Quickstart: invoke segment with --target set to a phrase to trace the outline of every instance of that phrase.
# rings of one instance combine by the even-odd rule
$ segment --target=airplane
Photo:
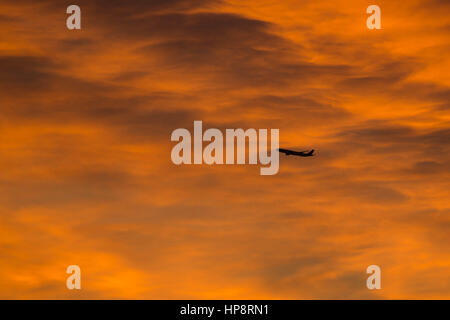
[[[291,155],[293,155],[303,157],[307,157],[314,156],[314,151],[316,150],[312,149],[312,150],[308,152],[306,151],[301,151],[301,152],[285,149],[281,149],[281,148],[277,150],[282,153],[283,153],[288,156]]]

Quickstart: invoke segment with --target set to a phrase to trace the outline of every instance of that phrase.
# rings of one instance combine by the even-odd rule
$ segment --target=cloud
[[[1,125],[0,165],[3,169],[0,181],[0,231],[8,236],[1,240],[0,281],[4,298],[147,298],[250,299],[347,298],[351,299],[442,298],[449,294],[445,287],[448,216],[449,128],[446,113],[448,104],[447,49],[447,17],[442,2],[384,3],[383,30],[375,33],[365,29],[364,2],[348,0],[339,9],[324,1],[264,3],[260,2],[164,0],[82,1],[82,31],[65,29],[65,1],[3,1],[0,21],[4,35],[0,57]],[[280,145],[300,150],[314,148],[318,155],[309,160],[282,156],[279,175],[262,178],[256,166],[177,166],[170,162],[170,133],[177,128],[192,128],[193,120],[203,120],[204,128],[280,128]],[[82,293],[68,293],[64,288],[67,264],[79,263],[86,278]],[[365,268],[371,264],[380,264],[383,274],[382,292],[367,291]],[[411,280],[423,275],[424,280],[411,287]],[[425,9],[434,13],[431,20]]]

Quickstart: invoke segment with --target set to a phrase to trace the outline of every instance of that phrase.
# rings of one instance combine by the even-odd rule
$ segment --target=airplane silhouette
[[[285,149],[281,149],[281,148],[277,150],[282,153],[283,153],[288,156],[291,155],[293,155],[303,157],[307,157],[314,156],[314,152],[315,150],[313,149],[309,152],[305,151],[301,151],[301,152]]]

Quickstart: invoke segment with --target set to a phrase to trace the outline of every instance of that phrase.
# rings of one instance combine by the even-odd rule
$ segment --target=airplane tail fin
[[[313,149],[307,154],[310,155],[312,156],[315,150]]]

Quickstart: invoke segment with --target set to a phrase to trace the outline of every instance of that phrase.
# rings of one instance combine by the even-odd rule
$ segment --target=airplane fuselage
[[[313,152],[301,152],[285,149],[280,149],[282,148],[278,149],[278,150],[288,156],[291,155],[299,156],[304,157],[308,157],[313,156]]]

